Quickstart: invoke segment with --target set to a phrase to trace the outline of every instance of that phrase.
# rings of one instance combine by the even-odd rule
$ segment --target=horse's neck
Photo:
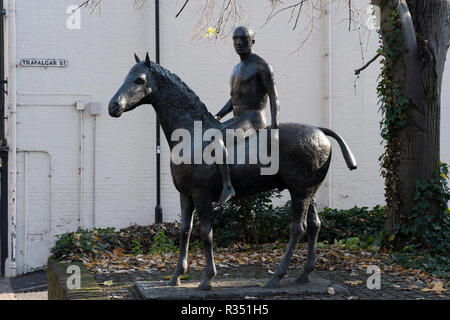
[[[170,148],[178,142],[172,142],[171,139],[172,133],[177,129],[184,129],[193,134],[195,121],[201,121],[203,130],[210,128],[218,128],[219,124],[205,108],[198,105],[199,101],[193,101],[181,93],[176,95],[172,90],[162,90],[155,100],[153,104],[154,107]]]

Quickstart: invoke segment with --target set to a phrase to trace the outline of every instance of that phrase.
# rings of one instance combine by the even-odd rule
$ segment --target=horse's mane
[[[176,90],[183,96],[187,99],[186,103],[187,102],[193,110],[197,116],[206,123],[213,127],[220,126],[220,122],[216,120],[212,114],[208,111],[205,105],[191,88],[185,83],[175,74],[166,69],[157,63],[151,62],[150,67],[150,71],[157,75],[160,83],[160,86],[164,86],[166,90]]]

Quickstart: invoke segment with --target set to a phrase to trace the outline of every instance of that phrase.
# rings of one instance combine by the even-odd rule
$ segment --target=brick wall
[[[67,68],[17,68],[17,144],[18,150],[17,171],[17,264],[19,273],[44,265],[56,235],[76,229],[80,224],[80,212],[83,227],[108,227],[122,228],[132,224],[153,224],[156,199],[155,131],[155,116],[151,106],[143,106],[117,119],[109,117],[106,104],[118,88],[134,62],[133,52],[143,57],[147,50],[154,59],[154,6],[150,0],[143,9],[135,10],[129,2],[115,0],[104,3],[99,14],[82,9],[81,30],[66,29],[66,7],[79,2],[71,0],[16,0],[16,64],[23,58],[64,58],[70,62]],[[346,167],[337,143],[333,142],[334,154],[330,172],[318,194],[319,207],[329,206],[343,208],[384,204],[383,181],[379,174],[378,157],[381,153],[376,85],[379,64],[372,64],[357,80],[352,72],[374,55],[378,44],[376,32],[348,32],[345,8],[333,4],[331,19],[326,15],[316,22],[316,30],[300,50],[296,50],[308,32],[307,19],[303,20],[295,33],[288,22],[289,14],[282,14],[261,29],[269,10],[258,1],[247,0],[244,22],[256,31],[255,51],[274,67],[281,105],[280,121],[294,121],[332,128],[348,142],[359,164],[359,169],[351,173]],[[173,17],[184,1],[161,1],[161,64],[179,76],[196,92],[212,113],[217,112],[229,98],[229,76],[238,59],[233,49],[230,37],[216,41],[205,38],[192,39],[198,17],[198,4],[189,5],[179,18]],[[163,137],[161,158],[162,200],[165,222],[179,217],[179,198],[170,177],[168,145]],[[448,66],[443,86],[442,125],[442,156],[444,161],[450,162],[450,127],[445,120],[450,109],[450,97],[447,89],[450,82],[450,67]],[[96,117],[96,131],[94,135],[94,118],[88,111],[76,111],[74,103],[80,101],[101,103],[101,114]],[[358,45],[361,38],[365,40],[363,46]],[[96,147],[94,169],[94,140]]]

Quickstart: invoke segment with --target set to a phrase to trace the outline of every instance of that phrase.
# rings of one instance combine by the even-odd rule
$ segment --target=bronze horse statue
[[[309,275],[314,268],[316,243],[320,227],[320,223],[315,204],[315,194],[327,174],[331,159],[331,144],[326,135],[334,138],[338,142],[347,165],[350,170],[356,169],[356,162],[353,155],[343,139],[331,130],[298,123],[281,123],[279,127],[279,169],[275,175],[261,175],[260,170],[263,165],[258,160],[258,164],[230,164],[232,182],[238,198],[277,188],[281,190],[288,189],[291,195],[292,209],[292,223],[290,239],[285,255],[266,287],[275,288],[286,273],[295,247],[302,236],[307,232],[309,245],[308,256],[303,272],[296,282],[303,283],[309,281]],[[132,67],[121,86],[111,100],[108,107],[110,116],[116,117],[143,104],[151,104],[156,112],[171,150],[176,144],[170,139],[174,130],[182,128],[190,132],[194,136],[194,121],[201,121],[203,131],[212,128],[220,129],[222,125],[213,116],[199,98],[181,79],[158,64],[150,61],[148,54],[143,62],[135,55],[137,63]],[[167,284],[173,286],[180,286],[180,276],[187,271],[187,256],[190,236],[193,224],[193,212],[195,208],[199,214],[201,235],[206,257],[206,276],[199,286],[200,289],[209,290],[216,273],[212,247],[212,204],[219,196],[222,189],[221,178],[216,164],[175,164],[171,161],[170,167],[174,185],[180,194],[181,210],[181,241],[178,262],[174,273]],[[248,152],[248,141],[246,147]]]

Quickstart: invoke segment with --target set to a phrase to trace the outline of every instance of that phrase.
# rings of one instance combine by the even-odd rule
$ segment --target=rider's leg
[[[221,175],[223,187],[222,192],[218,200],[214,205],[215,206],[223,204],[235,196],[235,191],[232,185],[230,175],[230,171],[229,166],[226,161],[228,154],[227,150],[223,142],[224,141],[220,141],[220,145],[222,146],[223,150],[222,149],[223,159],[222,164],[217,164],[219,170]]]
[[[228,154],[225,144],[224,138],[219,142],[223,149],[223,159],[222,164],[217,164],[221,175],[223,185],[223,189],[221,194],[218,200],[214,205],[215,206],[222,204],[226,202],[235,196],[235,191],[232,185],[230,175],[230,171],[229,166],[226,161]],[[237,119],[233,118],[223,123],[222,132],[222,136],[226,138],[226,130],[229,129],[235,130],[240,129],[248,133],[246,130],[252,128],[252,124],[250,120],[246,118]],[[238,141],[245,139],[245,133],[242,137],[236,136]]]

